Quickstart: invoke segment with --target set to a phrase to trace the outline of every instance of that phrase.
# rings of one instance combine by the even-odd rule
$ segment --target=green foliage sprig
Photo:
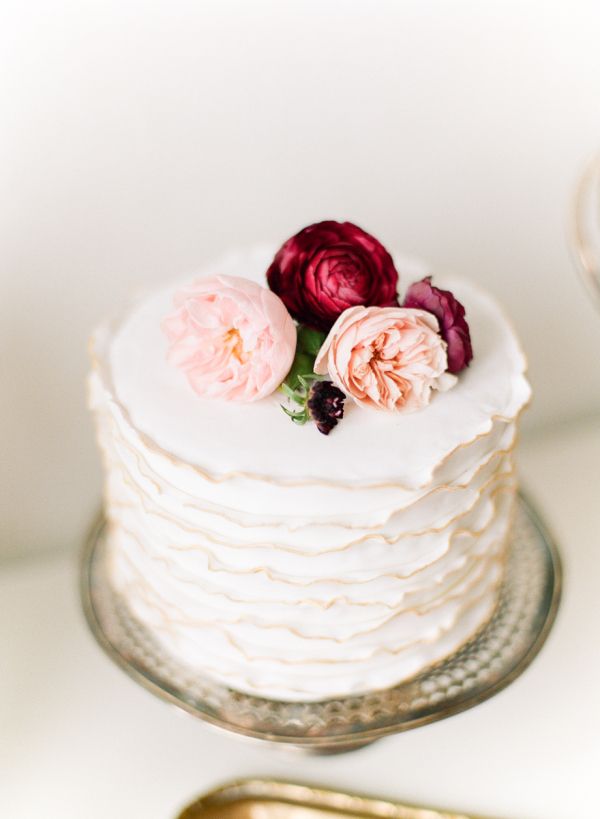
[[[314,373],[314,363],[317,355],[326,337],[324,332],[307,327],[299,324],[297,332],[297,344],[295,356],[290,370],[280,389],[289,400],[296,406],[292,409],[282,405],[282,409],[295,423],[302,425],[310,420],[308,401],[312,384],[316,381],[322,380],[322,377]]]

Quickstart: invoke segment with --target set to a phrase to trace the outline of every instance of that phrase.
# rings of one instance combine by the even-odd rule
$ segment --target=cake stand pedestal
[[[383,737],[442,719],[473,707],[496,694],[522,673],[540,650],[553,624],[560,599],[561,565],[556,547],[530,503],[520,495],[509,544],[507,566],[496,610],[486,625],[457,652],[413,678],[394,687],[358,695],[307,703],[291,703],[261,698],[238,692],[189,668],[167,654],[146,629],[133,618],[125,602],[111,586],[106,569],[105,525],[101,516],[94,525],[86,541],[81,568],[81,593],[84,612],[92,633],[109,656],[136,681],[157,696],[213,726],[243,737],[316,753],[338,753],[356,749]]]

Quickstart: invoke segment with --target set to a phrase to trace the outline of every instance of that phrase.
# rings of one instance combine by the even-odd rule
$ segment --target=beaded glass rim
[[[412,729],[469,709],[501,691],[526,669],[545,642],[556,616],[561,594],[562,572],[559,551],[531,504],[520,494],[508,547],[508,560],[497,606],[489,621],[455,653],[404,682],[390,688],[315,702],[289,702],[267,699],[239,692],[193,670],[170,656],[132,615],[120,595],[111,587],[106,569],[105,522],[101,514],[92,526],[83,551],[80,580],[81,597],[85,617],[96,640],[112,660],[145,689],[212,726],[246,738],[261,740],[319,753],[340,752],[355,749],[387,735]]]

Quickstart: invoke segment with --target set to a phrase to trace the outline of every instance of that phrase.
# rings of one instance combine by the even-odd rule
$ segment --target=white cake
[[[280,411],[281,393],[247,405],[202,399],[191,390],[183,374],[166,362],[167,342],[159,324],[172,309],[174,285],[147,297],[111,325],[100,328],[94,336],[90,395],[106,470],[105,500],[112,581],[135,615],[171,655],[194,669],[242,691],[273,698],[309,701],[386,687],[410,677],[456,650],[488,620],[497,600],[517,484],[512,461],[519,415],[530,397],[523,356],[512,330],[493,300],[463,280],[442,281],[467,308],[475,357],[451,391],[437,394],[426,409],[407,415],[379,412],[347,404],[343,422],[326,438],[311,425],[297,427]],[[263,248],[231,255],[209,270],[261,281],[274,250]]]

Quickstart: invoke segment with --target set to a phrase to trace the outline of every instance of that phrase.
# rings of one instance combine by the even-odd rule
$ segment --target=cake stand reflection
[[[574,194],[570,232],[570,243],[576,266],[592,299],[600,310],[600,153],[589,163],[582,174]]]
[[[530,503],[521,496],[510,538],[507,566],[498,604],[489,622],[457,652],[408,681],[387,689],[311,703],[293,703],[271,700],[238,692],[183,665],[164,651],[145,628],[133,618],[123,598],[111,587],[107,573],[104,520],[100,517],[91,530],[84,550],[81,572],[81,593],[85,616],[96,639],[109,656],[138,683],[162,699],[216,727],[243,737],[316,753],[336,753],[356,749],[385,736],[437,721],[475,706],[502,690],[523,672],[541,648],[553,624],[560,599],[561,567],[558,551]]]

